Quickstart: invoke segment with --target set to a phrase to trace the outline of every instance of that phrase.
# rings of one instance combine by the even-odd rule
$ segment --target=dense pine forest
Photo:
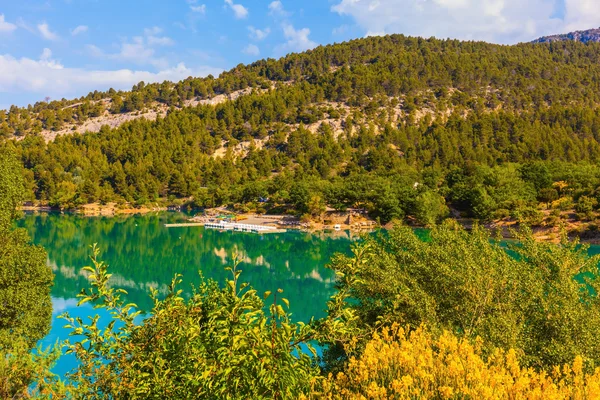
[[[92,93],[80,100],[40,103],[28,108],[13,108],[0,116],[0,131],[16,151],[25,168],[27,199],[62,208],[74,208],[85,203],[182,204],[204,207],[227,205],[242,209],[272,209],[317,216],[326,206],[341,210],[353,207],[364,208],[383,222],[407,217],[427,225],[447,216],[450,211],[485,221],[510,217],[533,224],[559,218],[540,213],[540,203],[556,209],[575,209],[580,218],[593,220],[600,195],[600,173],[596,167],[600,154],[600,43],[563,42],[503,46],[477,42],[413,38],[397,35],[361,39],[234,68],[218,77],[190,78],[178,83],[138,84],[129,92]],[[58,129],[101,114],[138,113],[166,108],[165,116],[153,121],[139,118],[112,129],[106,126],[96,133],[62,135],[47,143],[39,132]],[[233,94],[233,100],[212,104],[202,100]],[[258,204],[260,198],[269,198],[269,204]]]

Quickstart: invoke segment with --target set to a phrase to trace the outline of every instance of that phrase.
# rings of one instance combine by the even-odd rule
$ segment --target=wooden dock
[[[203,223],[177,223],[175,224],[165,224],[165,227],[170,228],[189,227],[198,227],[206,225]]]
[[[285,233],[287,229],[282,229],[266,225],[254,225],[238,223],[233,223],[220,221],[218,222],[210,222],[188,223],[166,224],[164,226],[168,228],[191,227],[197,227],[201,226],[207,229],[212,229],[222,231],[229,231],[253,233],[259,234],[278,233]]]

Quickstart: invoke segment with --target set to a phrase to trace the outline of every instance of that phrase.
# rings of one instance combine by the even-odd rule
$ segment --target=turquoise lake
[[[141,310],[148,311],[151,307],[148,288],[155,287],[163,294],[175,274],[181,274],[183,281],[180,288],[188,295],[192,287],[200,282],[200,272],[205,279],[213,279],[221,284],[231,276],[224,268],[230,266],[235,256],[242,261],[239,267],[243,272],[240,279],[251,284],[259,293],[283,289],[295,321],[307,321],[312,317],[321,317],[325,315],[326,302],[334,292],[334,272],[325,267],[335,253],[349,253],[353,242],[360,238],[344,232],[329,232],[314,234],[295,232],[262,235],[206,230],[200,227],[166,228],[165,224],[185,221],[187,215],[179,213],[162,213],[155,215],[120,217],[85,217],[70,214],[44,213],[25,215],[18,225],[27,229],[34,243],[46,248],[48,255],[48,264],[56,274],[52,291],[53,321],[51,332],[40,343],[45,347],[68,338],[69,331],[63,328],[65,321],[56,317],[65,312],[84,318],[99,313],[90,304],[78,308],[76,296],[88,283],[81,269],[90,264],[91,246],[96,242],[102,251],[100,258],[108,264],[113,286],[125,289],[128,293],[127,300],[138,305]],[[77,365],[73,356],[63,356],[54,370],[62,376]],[[589,254],[600,254],[600,246],[590,246]],[[100,310],[101,318],[107,323],[111,318]]]
[[[325,315],[326,302],[334,290],[334,273],[325,266],[335,253],[349,253],[352,242],[359,239],[344,232],[311,234],[298,232],[262,235],[206,230],[200,227],[166,228],[164,224],[184,221],[187,215],[177,213],[123,217],[85,217],[70,214],[44,213],[25,215],[18,225],[27,229],[34,243],[46,248],[48,255],[48,264],[56,274],[52,291],[53,309],[53,324],[50,334],[41,342],[44,347],[68,338],[69,331],[63,328],[65,321],[56,317],[65,312],[84,318],[98,313],[88,304],[78,308],[76,296],[88,283],[81,269],[90,264],[91,245],[97,243],[101,251],[101,259],[109,265],[113,286],[125,289],[128,293],[127,300],[136,304],[145,312],[151,308],[148,288],[156,286],[163,294],[175,274],[181,274],[183,282],[179,288],[190,294],[192,285],[200,283],[200,272],[205,279],[213,279],[222,284],[229,276],[224,267],[230,266],[235,256],[242,261],[239,267],[243,272],[240,279],[249,283],[260,292],[283,289],[285,297],[289,299],[293,320],[308,321],[312,316],[321,317]],[[76,365],[73,356],[63,356],[54,371],[62,376]],[[101,318],[109,322],[109,317],[100,311]]]

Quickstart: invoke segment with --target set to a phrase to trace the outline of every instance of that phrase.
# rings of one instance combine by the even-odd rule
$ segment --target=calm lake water
[[[184,221],[187,216],[179,213],[163,213],[156,215],[104,218],[52,213],[26,215],[18,224],[28,230],[35,244],[45,247],[48,253],[48,263],[56,275],[52,293],[53,307],[53,324],[50,334],[40,342],[45,347],[68,338],[69,331],[63,328],[65,321],[56,317],[65,312],[84,318],[98,313],[88,304],[78,308],[76,294],[89,284],[80,269],[90,264],[91,245],[97,243],[102,252],[101,257],[109,266],[113,284],[128,291],[127,300],[136,304],[144,311],[150,310],[149,287],[157,287],[163,294],[175,274],[183,274],[180,288],[189,295],[192,286],[200,282],[200,271],[206,279],[213,279],[222,284],[230,275],[223,268],[230,266],[235,255],[241,260],[242,281],[250,282],[260,293],[281,288],[289,300],[294,320],[307,322],[312,316],[321,317],[325,315],[326,302],[333,293],[334,273],[325,267],[335,253],[349,253],[353,239],[343,232],[314,234],[296,232],[262,235],[217,231],[196,227],[167,229],[164,224]],[[62,376],[77,365],[73,356],[63,356],[54,371]],[[600,246],[590,246],[589,254],[600,254]],[[100,311],[101,318],[108,322],[111,317]]]
[[[261,235],[206,230],[200,227],[166,228],[163,224],[183,221],[186,215],[177,213],[163,213],[156,215],[105,218],[101,217],[84,217],[66,214],[27,214],[18,224],[29,231],[34,243],[45,247],[48,253],[48,263],[56,274],[52,295],[54,309],[52,331],[42,342],[43,347],[67,338],[69,331],[63,328],[65,321],[55,317],[67,311],[73,316],[87,317],[98,313],[88,304],[77,308],[76,294],[87,285],[87,280],[81,272],[82,267],[89,265],[90,246],[96,242],[102,251],[101,257],[109,266],[113,284],[128,291],[127,300],[136,304],[146,312],[152,307],[148,293],[150,287],[157,287],[163,294],[175,274],[182,274],[183,281],[180,288],[190,294],[192,285],[198,284],[201,272],[204,277],[222,283],[230,276],[223,268],[230,266],[235,255],[242,261],[239,268],[243,270],[240,280],[249,282],[259,293],[283,289],[285,297],[289,299],[294,321],[307,321],[313,316],[322,318],[329,297],[333,294],[334,273],[325,267],[335,253],[349,253],[352,240],[345,232],[314,234],[295,232]],[[62,376],[76,365],[73,356],[63,356],[54,370]],[[105,321],[110,321],[106,313],[99,313]]]

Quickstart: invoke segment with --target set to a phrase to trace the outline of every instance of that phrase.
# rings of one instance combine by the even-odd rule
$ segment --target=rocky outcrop
[[[554,35],[542,37],[535,40],[531,43],[548,43],[562,41],[577,41],[585,43],[592,42],[600,42],[600,28],[596,29],[592,29],[583,31],[579,31],[563,34]]]

